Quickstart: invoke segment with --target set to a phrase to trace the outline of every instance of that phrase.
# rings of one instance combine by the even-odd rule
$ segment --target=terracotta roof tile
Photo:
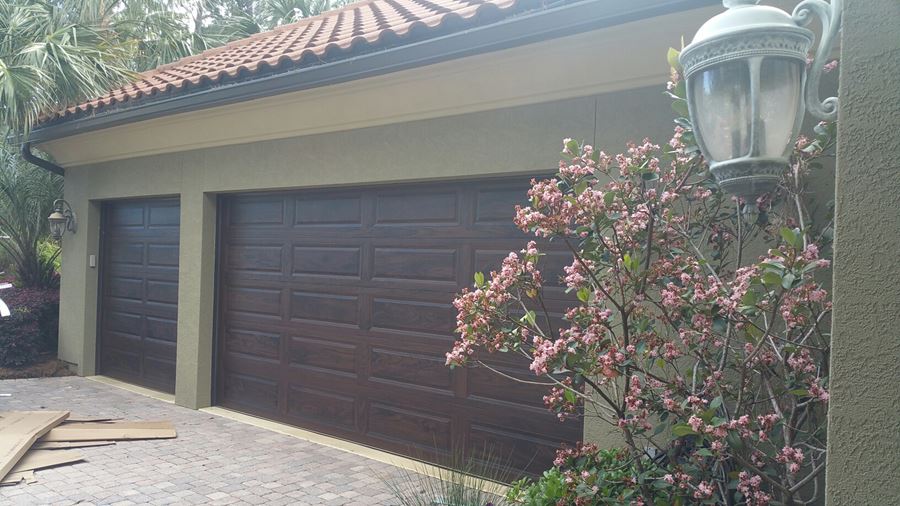
[[[43,120],[48,123],[119,106],[127,102],[157,98],[209,87],[228,81],[249,79],[270,73],[303,67],[417,40],[498,20],[540,5],[538,0],[365,0],[318,16],[309,18],[190,56],[141,74],[138,79],[104,95],[57,111]]]

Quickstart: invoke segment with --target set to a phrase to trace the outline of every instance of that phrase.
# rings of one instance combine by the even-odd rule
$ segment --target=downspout
[[[24,160],[32,164],[62,177],[65,177],[65,170],[64,168],[49,161],[36,156],[31,150],[31,142],[24,142],[21,149],[21,154]]]

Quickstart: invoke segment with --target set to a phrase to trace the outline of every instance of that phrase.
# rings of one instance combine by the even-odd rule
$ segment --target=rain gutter
[[[32,141],[22,143],[21,152],[22,158],[26,161],[41,168],[65,178],[65,169],[62,167],[45,159],[40,158],[31,151],[32,145]]]

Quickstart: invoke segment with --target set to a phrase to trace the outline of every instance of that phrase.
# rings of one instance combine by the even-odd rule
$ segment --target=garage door
[[[106,202],[102,209],[101,291],[99,333],[99,367],[102,374],[143,386],[172,393],[175,389],[176,331],[178,294],[180,207],[178,199],[151,199]]]
[[[519,468],[540,471],[550,464],[556,446],[581,439],[580,423],[560,423],[542,407],[543,390],[505,379],[485,369],[451,370],[443,364],[452,342],[456,315],[451,303],[455,292],[470,284],[475,271],[491,271],[509,251],[521,249],[528,238],[512,226],[513,205],[526,197],[527,180],[500,181],[230,196],[222,200],[221,215],[217,401],[224,406],[420,458],[432,459],[457,447],[472,453],[488,450]],[[531,379],[526,365],[499,354],[491,365],[509,375]],[[555,250],[545,260],[557,273],[570,256]],[[553,308],[561,312],[563,289],[555,287]]]

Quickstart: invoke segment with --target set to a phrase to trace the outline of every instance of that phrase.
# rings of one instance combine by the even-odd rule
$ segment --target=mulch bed
[[[69,369],[65,363],[59,360],[52,354],[46,354],[40,358],[37,362],[29,366],[18,368],[8,368],[0,367],[0,380],[5,379],[20,379],[31,378],[52,377],[71,376],[76,374]]]

